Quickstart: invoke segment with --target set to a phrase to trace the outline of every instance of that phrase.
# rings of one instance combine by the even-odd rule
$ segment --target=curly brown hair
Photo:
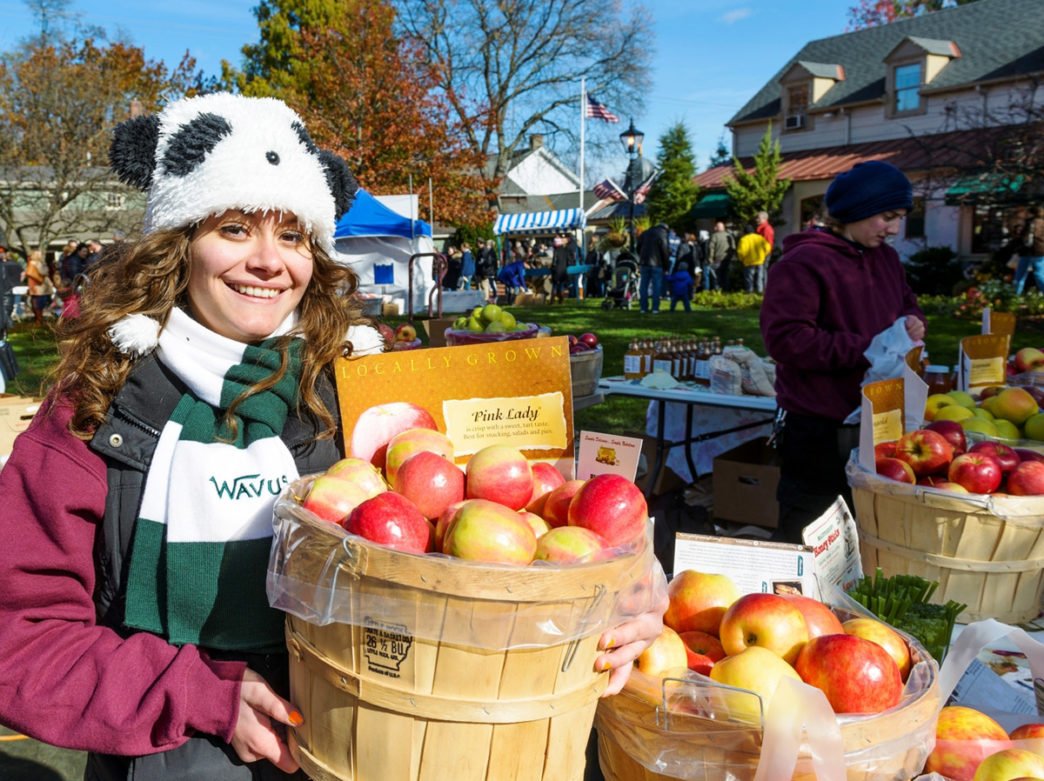
[[[87,440],[104,420],[110,404],[126,380],[137,359],[118,351],[107,332],[117,321],[130,314],[142,314],[154,318],[163,325],[174,307],[186,307],[190,248],[196,225],[178,229],[158,231],[133,242],[121,242],[110,246],[89,274],[89,282],[81,292],[79,317],[59,320],[57,331],[60,360],[52,375],[58,393],[70,399],[76,407],[68,427],[75,436]],[[226,421],[234,432],[234,410],[243,400],[276,384],[287,369],[287,346],[295,335],[303,336],[299,404],[321,427],[324,439],[336,434],[336,422],[316,390],[321,374],[330,372],[334,360],[352,348],[345,340],[349,326],[370,323],[362,315],[353,295],[359,280],[352,270],[335,262],[320,246],[310,241],[313,264],[312,278],[298,308],[298,325],[276,345],[283,355],[283,364],[276,374],[245,391],[226,411]]]

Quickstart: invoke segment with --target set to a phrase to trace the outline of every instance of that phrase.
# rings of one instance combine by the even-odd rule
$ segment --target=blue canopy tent
[[[502,214],[497,217],[494,227],[495,235],[514,234],[536,234],[581,229],[586,225],[585,214],[579,208],[550,211]]]
[[[399,301],[402,313],[407,311],[407,293],[409,290],[415,312],[427,306],[428,295],[435,283],[432,278],[432,257],[429,253],[434,253],[431,227],[428,223],[402,215],[366,191],[361,189],[357,192],[351,208],[337,223],[334,236],[339,261],[351,267],[359,277],[361,293],[382,297],[383,302]],[[412,287],[410,292],[409,266],[410,258],[419,254],[428,254],[415,262]]]

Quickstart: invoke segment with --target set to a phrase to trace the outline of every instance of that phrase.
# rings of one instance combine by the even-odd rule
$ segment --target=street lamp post
[[[619,137],[628,155],[629,159],[625,182],[629,200],[629,228],[630,248],[632,252],[636,251],[634,220],[635,194],[641,183],[641,169],[640,156],[644,133],[634,127],[633,117],[631,118],[628,129],[621,133]]]

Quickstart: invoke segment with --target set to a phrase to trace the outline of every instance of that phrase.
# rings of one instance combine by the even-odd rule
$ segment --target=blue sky
[[[646,133],[646,155],[654,155],[659,135],[678,120],[686,123],[701,170],[713,153],[726,122],[806,41],[844,33],[848,9],[857,0],[646,0],[656,36],[651,84],[646,94],[646,111],[634,118],[636,126]],[[196,58],[200,67],[210,74],[218,72],[222,58],[240,64],[240,47],[257,39],[256,21],[252,12],[257,0],[188,0],[149,2],[138,0],[73,0],[71,7],[83,23],[103,27],[112,34],[119,32],[144,49],[148,57],[175,64],[187,48]],[[0,0],[0,50],[7,50],[34,30],[32,18],[22,0]],[[620,130],[626,129],[627,113],[620,107],[609,106],[623,118]]]

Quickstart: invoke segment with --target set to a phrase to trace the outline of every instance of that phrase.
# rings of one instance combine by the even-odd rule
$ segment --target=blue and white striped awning
[[[503,214],[498,216],[494,226],[494,234],[544,233],[560,230],[583,228],[586,222],[584,213],[579,209],[568,209],[538,212]]]

